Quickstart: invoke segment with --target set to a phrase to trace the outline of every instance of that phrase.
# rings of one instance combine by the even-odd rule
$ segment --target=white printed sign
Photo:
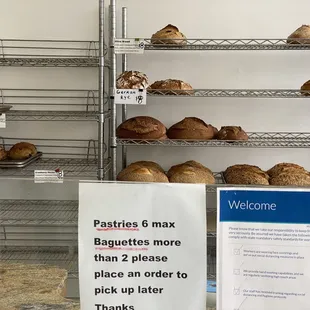
[[[64,174],[62,170],[57,170],[35,170],[34,173],[34,182],[37,183],[63,183],[64,178]]]
[[[256,189],[220,188],[218,192],[218,201],[217,270],[217,309],[226,310],[273,310],[277,309],[286,310],[306,310],[310,308],[310,191],[306,189]]]
[[[141,105],[146,105],[146,100],[147,94],[145,89],[116,89],[115,92],[115,103],[118,104],[122,104]]]
[[[0,114],[0,128],[6,128],[6,117],[5,113],[1,113],[3,114]]]
[[[115,54],[131,54],[135,53],[136,54],[140,54],[144,53],[144,51],[145,43],[143,39],[133,38],[135,39],[120,38],[122,39],[115,39],[114,42],[114,48]]]
[[[159,310],[171,310],[206,309],[206,198],[204,185],[166,184],[81,183],[79,189],[79,275],[81,310]]]

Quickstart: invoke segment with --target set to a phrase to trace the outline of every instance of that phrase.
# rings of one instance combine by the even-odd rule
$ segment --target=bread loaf
[[[189,140],[193,139],[198,140],[211,140],[214,136],[214,130],[213,126],[207,124],[202,120],[198,118],[194,117],[188,117],[175,124],[168,129],[167,134],[168,138],[173,139],[180,139]]]
[[[177,165],[170,168],[167,174],[171,183],[196,183],[211,184],[215,184],[215,179],[210,169],[197,162],[193,161],[189,161],[182,164]]]
[[[147,161],[136,162],[131,164],[119,173],[117,177],[117,181],[140,182],[150,182],[165,183],[169,181],[162,168],[157,164],[153,162]]]
[[[301,87],[301,93],[305,96],[310,96],[310,80],[308,80],[308,81],[304,83]]]
[[[191,85],[190,84],[180,80],[174,79],[166,79],[168,80],[163,80],[157,81],[150,85],[148,91],[155,94],[172,95],[188,95],[193,94],[193,89]]]
[[[310,44],[310,25],[303,25],[296,30],[288,37],[287,42],[287,43],[292,44]]]
[[[176,26],[169,24],[167,26],[153,34],[151,38],[151,43],[154,44],[165,44],[169,45],[170,44],[174,44],[185,45],[187,41],[185,35],[179,31],[179,30]]]
[[[4,147],[0,147],[0,161],[3,160],[7,159],[8,154]]]
[[[127,139],[166,139],[166,127],[158,120],[154,118],[147,116],[137,116],[127,120],[118,126],[117,131],[116,129],[116,134],[118,138]]]
[[[116,85],[117,89],[146,89],[149,85],[148,78],[145,74],[138,71],[126,71],[119,75],[119,76],[116,81]]]
[[[225,140],[229,141],[234,140],[248,140],[248,136],[244,130],[241,127],[237,126],[223,126],[216,135],[216,139],[221,140]]]
[[[302,172],[300,173],[299,174],[296,170],[295,172],[287,172],[281,173],[270,179],[270,184],[276,186],[309,186],[310,184],[310,175]]]
[[[275,177],[280,174],[285,173],[307,173],[307,172],[304,167],[301,166],[293,163],[279,163],[267,171],[268,175],[272,178]]]
[[[21,160],[29,158],[36,155],[37,154],[37,150],[35,146],[32,144],[25,142],[21,142],[16,144],[9,150],[8,155],[9,158],[15,160]]]
[[[246,171],[258,174],[267,179],[268,181],[269,179],[269,175],[264,171],[257,166],[245,164],[236,164],[238,165],[234,165],[227,168],[224,173],[225,179],[230,174],[234,173],[238,173]]]
[[[269,185],[268,179],[266,178],[261,174],[248,170],[235,170],[225,175],[225,179],[226,183],[230,184],[243,185]]]

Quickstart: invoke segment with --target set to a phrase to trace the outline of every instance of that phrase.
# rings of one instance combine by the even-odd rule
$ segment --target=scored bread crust
[[[8,153],[8,157],[14,160],[17,160],[26,159],[36,155],[37,154],[37,150],[35,146],[33,144],[26,142],[21,142],[12,146]]]
[[[147,182],[151,182],[164,183],[169,182],[168,178],[163,171],[163,169],[157,164],[153,162],[150,162],[142,161],[140,162],[132,163],[118,174],[117,179],[119,181],[126,181]]]
[[[215,184],[215,179],[213,175],[200,168],[188,166],[185,165],[180,167],[172,173],[170,177],[169,176],[169,181],[172,183],[196,183],[211,184]]]
[[[117,89],[146,89],[149,85],[148,77],[143,73],[138,71],[126,71],[119,75],[119,76],[116,81],[116,85]]]
[[[211,174],[213,177],[213,174],[211,170],[198,162],[191,160],[192,161],[187,161],[184,163],[172,166],[168,171],[167,174],[168,178],[169,178],[175,173],[179,170],[184,167],[191,167],[201,169],[207,173]]]
[[[269,183],[268,179],[261,174],[248,170],[238,171],[239,170],[235,170],[224,176],[225,177],[226,183],[230,184],[251,185],[269,185]]]
[[[269,176],[267,173],[257,166],[246,164],[236,164],[238,165],[234,165],[227,168],[224,173],[224,177],[226,178],[226,176],[232,173],[238,172],[247,171],[258,174],[267,179],[268,180],[269,180]]]
[[[116,134],[118,138],[129,139],[166,139],[166,127],[158,120],[154,118],[147,116],[137,116],[127,120],[118,126],[117,131],[116,129]]]
[[[287,40],[287,43],[292,44],[310,44],[310,25],[303,25],[297,29],[291,34],[289,36]]]
[[[155,82],[149,86],[148,91],[155,94],[176,95],[189,95],[193,93],[193,88],[190,84],[178,79],[168,79],[164,80],[160,80]]]
[[[301,89],[300,89],[302,94],[305,96],[310,96],[310,80],[308,80],[308,81],[304,83],[301,87]]]
[[[168,129],[167,134],[168,138],[173,139],[180,139],[189,140],[193,139],[198,140],[211,140],[214,136],[214,128],[210,125],[207,124],[202,120],[196,117],[186,117],[181,121],[173,125]]]
[[[270,184],[276,186],[309,186],[310,184],[310,175],[305,173],[299,173],[295,171],[295,173],[289,172],[291,173],[281,173],[270,179]]]
[[[282,173],[288,172],[293,173],[307,173],[307,169],[306,171],[305,168],[299,165],[292,163],[281,163],[277,164],[267,171],[268,175],[272,178]]]
[[[222,126],[216,136],[216,139],[221,140],[248,140],[248,136],[244,130],[239,126]]]
[[[158,31],[154,34],[152,35],[151,40],[151,44],[173,44],[184,45],[187,43],[185,35],[179,31],[179,30],[176,26],[169,24],[167,26]]]

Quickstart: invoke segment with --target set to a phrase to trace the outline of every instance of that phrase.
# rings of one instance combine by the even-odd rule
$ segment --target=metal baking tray
[[[42,157],[43,153],[42,152],[38,152],[36,155],[26,159],[22,160],[16,160],[8,159],[0,161],[0,168],[23,168],[27,166]]]
[[[0,114],[8,112],[12,107],[11,105],[0,104]]]

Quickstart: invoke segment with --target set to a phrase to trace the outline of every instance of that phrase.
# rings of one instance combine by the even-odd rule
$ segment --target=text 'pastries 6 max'
[[[235,140],[248,140],[248,136],[244,130],[239,126],[222,126],[219,131],[216,127],[206,123],[201,119],[196,117],[186,117],[181,121],[173,125],[167,130],[164,124],[163,124],[158,120],[152,117],[146,116],[136,116],[125,121],[117,127],[116,136],[121,139],[154,140],[172,139],[189,140],[209,140],[213,139],[234,141]]]

